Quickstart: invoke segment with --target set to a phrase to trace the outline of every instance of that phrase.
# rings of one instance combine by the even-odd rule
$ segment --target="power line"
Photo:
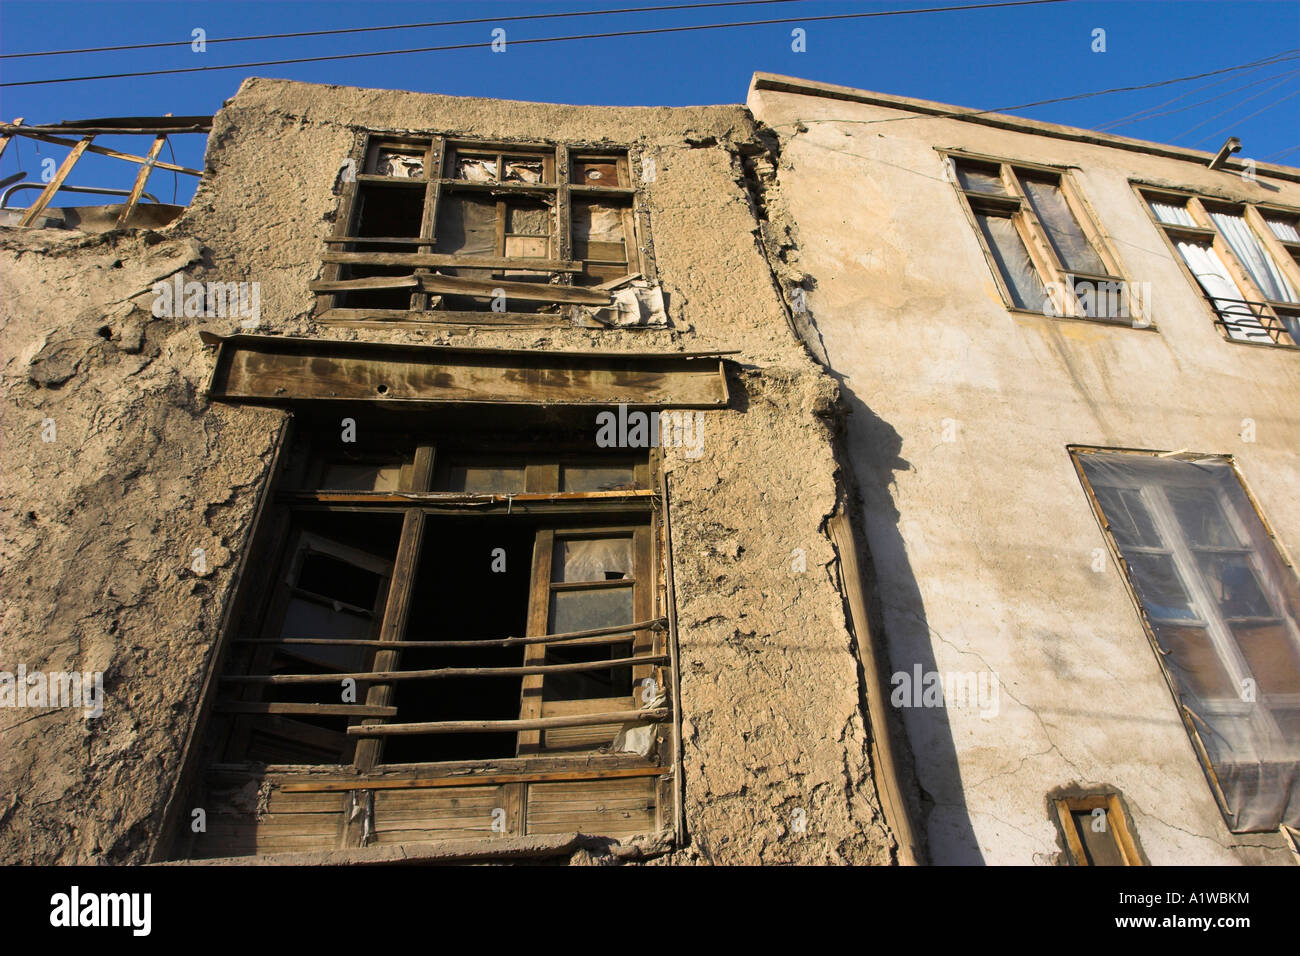
[[[1218,136],[1263,113],[1300,94],[1300,88],[1297,89],[1260,109],[1235,121],[1227,127],[1217,131],[1199,141],[1196,145],[1213,140]]]
[[[1262,158],[1261,161],[1266,162],[1272,162],[1293,152],[1300,151],[1300,144],[1276,152]]]
[[[916,113],[906,116],[861,121],[863,125],[871,125],[923,118],[958,118],[1012,112],[1038,106],[1084,99],[1116,93],[1136,91],[1166,86],[1269,64],[1285,54],[1300,53],[1300,49],[1290,49],[1273,54],[1263,59],[1217,70],[1138,85],[1106,89],[1036,101],[1017,105],[980,110],[961,110],[944,113],[928,114]]]
[[[681,3],[677,4],[600,10],[502,16],[498,17],[435,21],[417,23],[232,37],[210,38],[205,41],[208,45],[277,39],[312,37],[488,23],[553,19],[689,9],[755,5],[779,3],[802,3],[808,0],[731,0],[726,2]],[[160,42],[34,52],[0,54],[0,59],[13,59],[33,57],[149,49],[191,45],[191,40]]]
[[[1237,102],[1228,108],[1205,119],[1171,138],[1171,141],[1181,139],[1185,136],[1222,117],[1237,110],[1242,106],[1264,95],[1287,82],[1291,74],[1287,74],[1275,83],[1255,94]]]
[[[1234,77],[1226,77],[1190,90],[1162,103],[1135,112],[1094,127],[1099,131],[1104,131],[1162,116],[1193,109],[1267,81],[1273,77],[1258,78],[1248,83],[1212,97],[1188,105],[1168,110],[1162,108],[1196,94],[1231,81]],[[1281,63],[1299,58],[1295,56],[1280,56],[1264,64],[1252,68],[1245,72],[1253,72]],[[1285,74],[1273,74],[1279,76]]]
[[[847,14],[798,17],[654,28],[576,35],[510,40],[511,45],[522,45],[700,31],[763,25],[851,20],[880,17],[990,9],[1073,2],[1073,0],[1004,0],[997,2]],[[222,65],[69,77],[0,83],[0,88],[98,80],[171,75],[268,66],[471,49],[491,47],[495,41],[486,41],[395,50],[340,54],[261,61]]]

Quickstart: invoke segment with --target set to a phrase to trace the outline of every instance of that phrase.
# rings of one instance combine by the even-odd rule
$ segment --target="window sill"
[[[1154,322],[1141,324],[1134,324],[1130,321],[1121,321],[1083,316],[1053,315],[1044,313],[1040,310],[1032,310],[1008,305],[1005,309],[1012,314],[1054,321],[1061,321],[1077,323],[1084,323],[1097,326],[1140,331],[1159,332],[1159,328]]]

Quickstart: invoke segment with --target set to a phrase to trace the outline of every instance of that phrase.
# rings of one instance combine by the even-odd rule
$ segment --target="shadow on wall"
[[[862,500],[863,525],[870,552],[864,566],[870,579],[870,623],[874,639],[883,640],[891,670],[887,681],[894,692],[896,675],[907,675],[898,685],[910,690],[918,666],[922,675],[938,673],[932,642],[940,637],[930,629],[919,587],[912,568],[892,492],[895,472],[910,471],[913,465],[901,456],[903,440],[894,427],[874,413],[856,394],[841,375],[828,369],[840,386],[849,408],[847,451]],[[891,709],[899,712],[906,737],[900,750],[911,756],[911,768],[904,768],[911,800],[920,799],[912,808],[920,826],[930,863],[942,865],[980,865],[985,862],[969,819],[951,726],[945,706],[925,706],[920,687],[916,687],[909,706],[897,707],[898,693],[891,693]]]

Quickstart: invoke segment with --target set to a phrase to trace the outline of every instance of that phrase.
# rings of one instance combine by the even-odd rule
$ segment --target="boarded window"
[[[1173,680],[1185,722],[1210,759],[1208,769],[1234,832],[1276,830],[1279,824],[1300,825],[1300,620],[1300,582],[1281,556],[1228,460],[1200,455],[1191,460],[1142,454],[1078,450],[1075,457],[1099,516],[1110,533],[1165,667]]]

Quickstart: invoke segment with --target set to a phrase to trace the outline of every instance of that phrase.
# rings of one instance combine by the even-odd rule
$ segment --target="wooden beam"
[[[23,227],[31,226],[48,205],[71,171],[77,161],[91,143],[93,136],[86,136],[72,147],[71,152],[67,155],[55,174],[37,199],[20,220],[19,225]]]
[[[583,501],[634,498],[653,498],[655,491],[648,489],[620,490],[584,492],[522,492],[518,494],[442,492],[295,491],[283,492],[277,497],[284,502],[341,503],[353,503],[358,504],[377,503],[417,504],[460,503],[471,504],[491,502],[508,503],[521,503],[539,501]]]
[[[445,721],[349,727],[348,734],[354,736],[381,736],[459,733],[491,733],[595,725],[607,725],[634,722],[652,722],[666,719],[670,714],[669,708],[651,709],[528,719],[461,721]]]
[[[442,788],[497,785],[514,783],[567,782],[660,776],[671,772],[671,768],[659,766],[578,771],[562,771],[473,775],[469,774],[437,777],[420,777],[400,779],[369,778],[281,784],[277,789],[285,793],[344,792],[353,790]]]
[[[223,675],[221,679],[225,682],[267,685],[294,685],[327,684],[350,680],[375,684],[406,680],[422,680],[452,677],[476,677],[542,675],[557,673],[586,672],[633,666],[639,664],[667,663],[667,655],[644,656],[550,665],[531,665],[504,667],[465,667],[398,671],[390,670],[329,674],[269,674]]]
[[[585,269],[582,262],[575,261],[517,257],[491,256],[469,256],[427,253],[355,252],[326,252],[321,257],[322,262],[361,265],[426,267],[434,268],[449,267],[508,269],[515,271],[562,272],[581,272]],[[344,237],[333,237],[329,242],[346,242],[355,240]]]
[[[457,276],[434,275],[419,275],[420,286],[426,291],[440,293],[457,294],[481,298],[492,298],[503,293],[508,298],[529,301],[605,306],[610,304],[612,300],[609,293],[585,288],[538,283],[518,282],[490,279],[474,279]]]
[[[397,716],[397,707],[375,706],[360,704],[333,704],[218,700],[215,707],[218,712],[256,715],[261,714],[281,714],[311,716],[388,717]]]
[[[416,288],[419,284],[415,276],[378,276],[353,279],[329,281],[314,281],[308,285],[312,292],[332,292],[354,290],[362,290]]]
[[[457,648],[506,647],[538,643],[554,643],[610,635],[621,635],[631,631],[649,629],[662,630],[666,624],[666,619],[662,617],[623,626],[604,627],[578,631],[538,636],[479,640],[425,641],[402,640],[399,648]],[[387,646],[386,642],[360,639],[252,638],[234,638],[233,643],[282,645],[303,644],[315,646]]]
[[[149,161],[144,157],[92,144],[86,148],[88,152],[142,164]],[[78,141],[64,138],[28,132],[29,128],[24,126],[21,131],[15,130],[23,135],[40,141],[63,146],[75,147]],[[153,163],[154,168],[184,173],[198,177],[203,176],[202,171],[158,160]]]
[[[144,191],[148,179],[152,171],[155,161],[167,139],[166,135],[159,135],[155,139],[146,157],[146,161],[138,172],[134,184],[127,202],[119,216],[116,224],[117,228],[124,228],[130,216]]]

